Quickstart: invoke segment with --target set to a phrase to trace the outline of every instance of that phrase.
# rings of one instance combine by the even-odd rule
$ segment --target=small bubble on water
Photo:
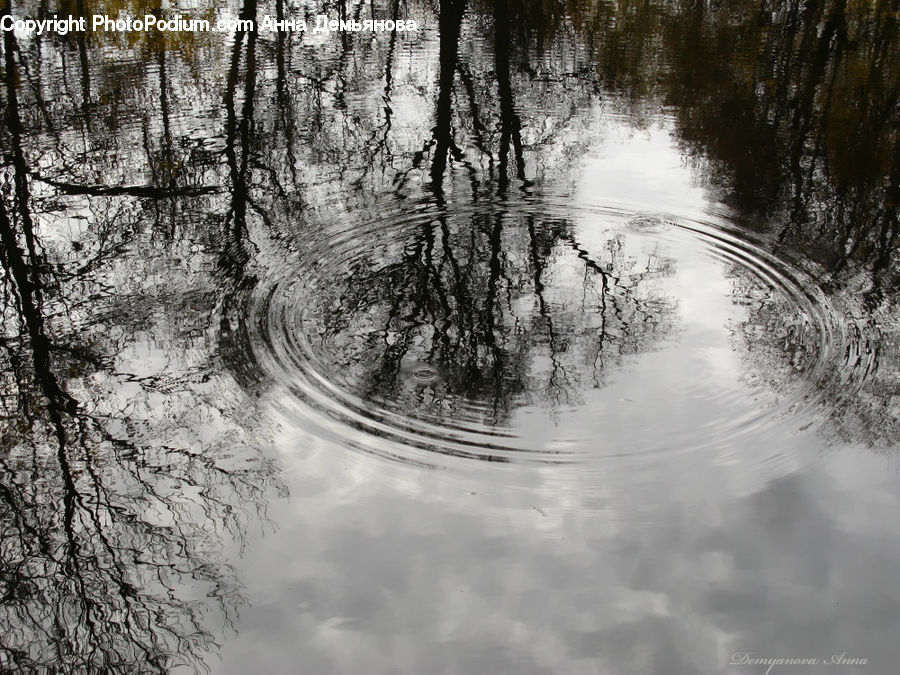
[[[412,372],[413,376],[418,380],[424,382],[434,381],[438,375],[437,371],[433,368],[428,366],[418,366]]]

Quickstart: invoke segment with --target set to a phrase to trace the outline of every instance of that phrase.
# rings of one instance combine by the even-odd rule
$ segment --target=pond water
[[[29,672],[402,673],[892,673],[900,660],[900,537],[900,351],[898,347],[899,61],[897,3],[818,0],[780,2],[475,0],[272,3],[48,3],[28,0],[5,9],[15,17],[106,14],[241,18],[256,21],[255,31],[4,33],[0,250],[4,269],[0,446],[0,670]],[[314,32],[317,16],[414,21],[416,31]],[[264,17],[307,19],[306,32],[262,30]]]

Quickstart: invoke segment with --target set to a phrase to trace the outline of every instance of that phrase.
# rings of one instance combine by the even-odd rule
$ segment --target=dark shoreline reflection
[[[329,14],[350,18],[417,18],[419,34],[313,36],[248,32],[235,35],[3,35],[0,232],[3,316],[0,445],[0,670],[200,667],[242,605],[241,582],[223,548],[240,541],[282,483],[268,440],[267,398],[288,391],[303,414],[321,414],[335,430],[355,413],[356,444],[408,462],[403,444],[474,429],[500,450],[467,446],[456,455],[512,463],[520,457],[502,446],[518,427],[523,449],[551,447],[565,434],[569,449],[656,447],[645,427],[672,422],[671,446],[684,449],[685,469],[700,454],[752,473],[771,457],[746,448],[745,430],[766,426],[779,461],[792,458],[795,427],[811,428],[835,446],[857,444],[894,452],[900,443],[897,292],[900,170],[897,128],[900,70],[896,3],[831,0],[564,2],[489,1],[288,3],[228,2],[241,18]],[[164,13],[162,4],[77,2],[5,4],[3,12],[34,17],[122,10]],[[675,155],[691,180],[676,184],[654,163]],[[294,387],[295,370],[324,376],[321,389]],[[417,455],[416,467],[437,465],[433,444]],[[644,154],[633,149],[661,135],[672,142]],[[760,418],[754,396],[780,414]],[[609,150],[617,133],[626,151]]]

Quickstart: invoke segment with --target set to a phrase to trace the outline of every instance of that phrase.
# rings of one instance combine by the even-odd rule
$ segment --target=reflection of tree
[[[678,130],[689,150],[725,190],[726,197],[751,221],[773,229],[777,248],[808,266],[844,316],[842,354],[827,374],[815,376],[814,386],[836,420],[838,432],[855,439],[894,445],[900,434],[892,407],[896,389],[894,360],[883,346],[892,339],[882,332],[884,317],[891,314],[898,287],[900,157],[895,120],[900,110],[900,69],[893,55],[898,51],[896,8],[889,3],[849,3],[842,0],[818,0],[814,2],[767,2],[750,11],[737,3],[695,3],[677,15],[666,35],[674,77],[667,78],[666,95],[676,106]],[[748,366],[775,391],[796,385],[796,377],[814,361],[814,339],[797,319],[797,310],[767,296],[748,303],[749,318],[737,327],[750,356]],[[744,303],[747,282],[736,283],[735,298]]]
[[[20,74],[13,35],[4,34],[5,114],[4,145],[11,147],[0,200],[0,256],[3,266],[3,415],[0,448],[0,666],[3,670],[132,671],[164,672],[180,662],[198,666],[214,640],[209,616],[214,610],[230,621],[241,598],[237,579],[218,554],[224,535],[239,537],[244,523],[261,505],[270,468],[253,455],[215,452],[214,436],[192,442],[191,436],[227,412],[205,407],[188,391],[179,391],[167,376],[129,376],[115,372],[115,353],[123,347],[109,334],[78,335],[71,323],[91,308],[92,275],[110,249],[101,243],[90,263],[70,265],[40,235],[41,224],[57,201],[33,196],[21,119]],[[67,184],[58,188],[73,199],[142,198],[152,196],[154,186],[145,194],[124,189]],[[95,232],[104,238],[103,216],[96,215]],[[224,433],[219,441],[226,447],[239,440]],[[106,217],[115,218],[119,212],[110,208]]]
[[[731,269],[733,299],[746,309],[746,317],[733,326],[735,342],[743,352],[745,364],[754,381],[778,395],[786,395],[789,401],[798,388],[814,386],[803,398],[805,404],[810,397],[821,402],[818,412],[832,419],[827,433],[835,434],[845,441],[864,442],[874,446],[895,448],[900,440],[900,424],[895,409],[896,373],[890,371],[890,355],[885,353],[883,338],[875,321],[862,318],[848,322],[842,328],[845,334],[837,353],[829,355],[829,337],[821,333],[815,317],[740,268]]]
[[[655,279],[672,274],[671,263],[650,250],[639,256],[624,252],[629,243],[621,237],[610,238],[607,250],[595,256],[578,243],[575,227],[564,221],[547,221],[533,215],[487,208],[478,215],[443,214],[409,232],[396,256],[357,261],[347,278],[322,297],[305,330],[321,336],[321,348],[329,364],[352,389],[414,415],[441,416],[452,406],[476,404],[483,412],[482,422],[501,425],[514,409],[526,404],[562,408],[576,403],[585,389],[601,386],[622,357],[648,350],[669,331],[673,308]]]
[[[896,255],[898,231],[897,219],[898,161],[896,120],[900,88],[900,70],[891,55],[898,51],[896,13],[887,3],[848,3],[843,0],[822,0],[814,2],[764,3],[735,24],[736,3],[719,4],[714,10],[700,2],[675,18],[670,35],[675,76],[668,79],[668,96],[677,106],[680,133],[692,147],[715,163],[711,170],[725,177],[731,199],[747,213],[783,222],[778,240],[817,260],[837,276],[860,263],[868,265],[871,303],[896,289],[896,270],[890,262]]]
[[[256,276],[247,272],[247,266],[251,258],[248,228],[248,210],[256,212],[267,225],[272,225],[267,214],[251,198],[251,159],[256,145],[253,131],[256,93],[256,33],[241,31],[235,35],[223,101],[225,110],[225,156],[229,174],[229,202],[224,224],[224,240],[219,261],[221,275],[220,332],[220,351],[224,362],[246,387],[256,380],[258,374],[248,340],[246,311],[247,301],[258,280]],[[283,82],[279,82],[278,106],[282,111],[282,122],[287,125],[292,124]],[[256,20],[256,0],[246,0],[239,18]],[[277,177],[272,180],[278,195],[286,196]],[[242,61],[244,66],[244,78],[240,77]],[[238,85],[243,83],[242,91],[238,97]],[[265,171],[271,177],[276,171]],[[279,66],[279,79],[284,74]],[[238,110],[238,103],[242,98],[243,103]],[[293,162],[289,161],[288,166],[293,168]]]
[[[129,669],[137,666],[161,673],[173,659],[195,662],[213,639],[203,623],[204,604],[186,599],[176,588],[189,580],[218,599],[228,615],[237,599],[235,581],[209,548],[208,523],[218,523],[217,530],[234,532],[241,519],[240,509],[229,506],[229,500],[259,498],[252,476],[228,469],[202,454],[174,446],[139,446],[128,434],[111,431],[121,423],[92,412],[64,389],[55,371],[64,368],[70,372],[96,365],[94,356],[78,347],[57,345],[48,334],[45,319],[45,282],[36,257],[20,252],[16,224],[28,240],[27,207],[21,202],[14,213],[7,212],[5,194],[0,209],[8,331],[18,317],[21,333],[5,337],[5,367],[14,378],[3,385],[8,393],[17,392],[7,405],[1,460],[0,519],[3,530],[0,588],[0,611],[4,628],[0,637],[0,659],[6,668]]]
[[[306,328],[320,334],[332,368],[368,397],[428,416],[443,417],[452,406],[477,405],[484,422],[501,425],[516,407],[532,404],[557,407],[575,404],[585,388],[602,386],[607,370],[623,357],[649,348],[667,331],[672,308],[649,278],[673,273],[669,262],[647,252],[645,272],[632,270],[636,260],[624,260],[622,239],[612,239],[602,261],[579,244],[575,228],[566,221],[548,221],[487,206],[470,216],[455,215],[444,192],[448,163],[462,166],[476,196],[479,182],[472,162],[466,159],[456,140],[454,120],[469,128],[478,151],[487,158],[490,177],[496,162],[496,190],[505,195],[512,177],[527,187],[522,127],[511,79],[512,50],[509,5],[505,0],[493,3],[493,73],[479,83],[459,57],[461,27],[466,8],[465,2],[444,2],[440,9],[439,72],[432,138],[412,159],[414,169],[430,157],[429,188],[438,213],[409,233],[401,252],[393,259],[357,261],[347,279],[337,285],[341,297],[324,296],[315,324]],[[493,111],[477,101],[496,92],[496,125],[486,121]],[[472,121],[466,126],[464,112],[453,110],[455,100],[466,100]]]

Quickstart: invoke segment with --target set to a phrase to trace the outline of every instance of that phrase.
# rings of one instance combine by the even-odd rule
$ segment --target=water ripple
[[[274,272],[252,299],[253,347],[261,366],[283,390],[283,413],[306,429],[367,453],[423,465],[441,465],[454,457],[500,462],[560,464],[715,455],[719,461],[747,460],[761,465],[790,455],[790,442],[771,443],[770,429],[793,432],[819,423],[824,408],[852,395],[877,366],[876,336],[840,316],[811,277],[722,219],[571,205],[563,201],[537,198],[517,203],[494,201],[457,208],[425,201],[407,204],[404,212],[371,217],[362,222],[343,217],[305,238],[291,264]]]

